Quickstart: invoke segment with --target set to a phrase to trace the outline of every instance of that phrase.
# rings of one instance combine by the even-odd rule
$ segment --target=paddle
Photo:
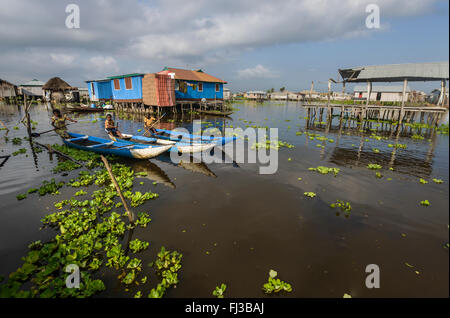
[[[159,119],[152,124],[149,128],[145,127],[145,124],[144,127],[144,131],[145,129],[144,136],[146,132],[147,133],[151,135],[152,135],[154,134],[149,131],[149,130],[155,126],[166,114],[165,112]]]
[[[37,132],[31,133],[31,137],[38,137],[43,134],[51,132],[62,128],[53,128],[53,129],[37,133],[35,133]],[[76,123],[87,123],[92,122],[90,121],[80,121],[82,122],[77,121]],[[70,126],[68,125],[76,124],[74,123],[67,123],[69,124],[65,124],[65,126]]]
[[[53,128],[53,129],[37,133],[33,132],[35,133],[31,133],[31,136],[34,137],[39,137],[40,135],[54,131],[58,129],[62,129],[60,128]],[[74,123],[70,123],[68,124],[64,125],[67,126],[72,124]]]

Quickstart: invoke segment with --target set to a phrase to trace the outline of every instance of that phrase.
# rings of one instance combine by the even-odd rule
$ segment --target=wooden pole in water
[[[408,83],[407,79],[404,79],[403,85],[402,98],[401,108],[400,112],[399,125],[403,122],[402,121],[404,111],[404,107],[406,99],[406,93],[407,83]]]
[[[126,201],[116,180],[108,161],[107,160],[102,154],[101,158],[114,185],[117,191],[125,209],[128,215],[128,218],[130,223],[134,223],[134,215],[132,211],[130,210]]]
[[[365,118],[369,104],[370,100],[370,98],[372,90],[372,82],[368,81],[370,82],[367,82],[367,93],[366,106],[363,113],[361,120],[364,118]]]

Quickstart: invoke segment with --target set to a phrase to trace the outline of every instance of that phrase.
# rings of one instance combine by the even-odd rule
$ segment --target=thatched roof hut
[[[59,77],[55,77],[53,78],[52,78],[45,83],[42,88],[43,90],[56,91],[64,91],[73,89],[69,84],[60,78]]]

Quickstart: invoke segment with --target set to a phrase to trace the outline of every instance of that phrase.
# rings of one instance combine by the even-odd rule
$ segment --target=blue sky
[[[36,78],[45,81],[54,76],[60,76],[72,85],[84,86],[85,80],[132,72],[157,72],[165,66],[200,69],[228,81],[228,87],[235,91],[286,87],[290,91],[308,90],[313,80],[317,90],[325,90],[328,77],[338,79],[337,69],[343,67],[397,63],[449,61],[449,2],[437,0],[286,0],[282,1],[264,0],[232,0],[224,1],[200,0],[187,2],[183,0],[128,1],[110,0],[92,0],[64,1],[0,0],[0,77],[17,84]],[[80,8],[80,29],[65,28],[65,6],[75,2]],[[381,29],[366,29],[366,5],[376,3],[380,9]],[[440,83],[410,83],[411,88],[429,91]],[[29,16],[23,12],[33,12]]]

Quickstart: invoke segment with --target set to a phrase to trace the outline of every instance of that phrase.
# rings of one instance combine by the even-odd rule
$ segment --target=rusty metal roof
[[[175,79],[184,80],[194,81],[207,82],[222,83],[226,84],[227,82],[225,81],[208,74],[203,72],[202,70],[190,70],[174,68],[171,68],[165,67],[162,72],[169,73],[174,73],[175,75]]]

